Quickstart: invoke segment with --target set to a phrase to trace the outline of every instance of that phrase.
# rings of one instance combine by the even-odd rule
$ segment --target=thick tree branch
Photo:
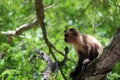
[[[56,71],[57,67],[55,62],[51,62],[53,61],[49,58],[49,56],[42,52],[43,51],[37,50],[38,56],[39,58],[43,59],[46,63],[47,65],[45,69],[42,74],[42,80],[49,80],[49,78],[51,74],[52,73]]]
[[[62,70],[62,67],[65,63],[67,59],[68,49],[66,46],[65,51],[65,55],[64,59],[60,62],[57,61],[53,62],[48,55],[47,55],[41,51],[39,50],[35,51],[38,53],[38,57],[44,60],[46,63],[47,64],[45,69],[44,70],[42,74],[42,79],[45,80],[49,80],[50,77],[53,72],[54,74],[55,70],[57,75],[58,69],[59,69],[64,79],[65,80],[67,80]]]
[[[33,20],[31,23],[25,24],[22,25],[15,30],[13,31],[8,31],[6,32],[2,31],[1,33],[7,36],[8,36],[8,43],[12,44],[10,43],[12,43],[12,39],[14,36],[18,36],[22,34],[23,32],[28,30],[32,28],[37,26],[38,24],[37,19]]]
[[[110,45],[105,48],[102,55],[87,66],[87,68],[81,71],[79,74],[74,80],[97,80],[95,79],[100,80],[105,80],[105,79],[107,75],[112,69],[113,66],[119,61],[120,61],[120,41],[119,43],[120,39],[120,27],[119,27],[116,32]]]

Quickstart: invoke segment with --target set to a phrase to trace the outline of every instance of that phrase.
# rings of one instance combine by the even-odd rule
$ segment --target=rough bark
[[[69,52],[67,47],[63,50],[65,50],[65,55],[62,61],[60,62],[57,61],[53,62],[48,55],[44,53],[44,52],[40,50],[36,50],[37,54],[38,52],[38,56],[41,60],[42,58],[46,63],[46,67],[43,72],[42,75],[42,80],[49,80],[50,77],[52,73],[56,72],[56,75],[58,71],[59,69],[62,73],[61,73],[63,76],[64,80],[67,80],[64,74],[63,73],[63,72],[61,68],[63,67],[67,59],[67,56],[68,52]],[[53,78],[55,79],[56,76]],[[33,57],[34,57],[34,56],[33,55]]]

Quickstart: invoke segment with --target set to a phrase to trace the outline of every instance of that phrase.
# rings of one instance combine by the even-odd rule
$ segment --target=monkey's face
[[[76,29],[72,28],[71,29],[65,30],[64,33],[64,38],[65,36],[64,40],[66,43],[73,44],[75,42],[78,35],[78,33]]]

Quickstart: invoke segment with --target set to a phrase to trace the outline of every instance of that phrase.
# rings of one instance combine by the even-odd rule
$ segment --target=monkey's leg
[[[75,69],[75,70],[70,73],[70,77],[74,79],[79,73],[81,71],[83,63],[83,58],[79,58],[78,63]]]

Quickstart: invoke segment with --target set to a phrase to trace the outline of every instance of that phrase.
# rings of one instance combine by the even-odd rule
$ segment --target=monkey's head
[[[77,36],[78,38],[79,33],[76,29],[72,28],[65,30],[64,33],[64,38],[65,36],[64,40],[66,43],[73,44],[76,40]]]

